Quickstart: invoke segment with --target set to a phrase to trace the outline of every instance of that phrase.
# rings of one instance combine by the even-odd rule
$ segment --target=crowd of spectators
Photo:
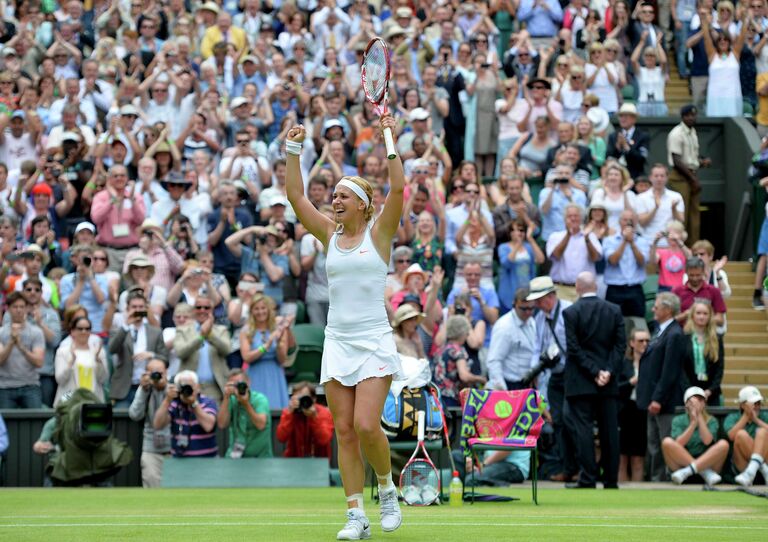
[[[375,184],[374,204],[379,212],[388,189],[385,146],[360,86],[360,64],[368,40],[380,34],[391,47],[390,110],[398,122],[397,145],[407,174],[406,201],[386,287],[386,305],[403,354],[429,358],[446,404],[456,405],[457,389],[468,386],[517,387],[543,354],[559,349],[559,361],[533,382],[551,400],[556,438],[554,478],[572,477],[562,372],[567,359],[561,310],[576,299],[575,281],[582,272],[595,274],[598,295],[616,304],[635,329],[629,334],[622,439],[647,420],[629,407],[648,411],[649,452],[659,462],[674,408],[683,404],[683,390],[644,394],[640,366],[648,341],[644,287],[650,275],[658,275],[657,322],[680,325],[680,380],[700,388],[708,405],[720,404],[729,285],[720,251],[700,235],[698,170],[710,165],[696,133],[697,115],[736,116],[755,110],[758,130],[768,135],[766,0],[658,2],[523,0],[458,1],[274,0],[211,1],[177,0],[2,1],[0,96],[0,278],[5,314],[0,332],[0,409],[55,407],[66,392],[83,386],[144,423],[145,484],[157,485],[163,455],[215,455],[214,427],[230,428],[229,456],[268,455],[269,409],[284,409],[277,433],[291,453],[328,455],[332,423],[328,411],[314,400],[314,386],[288,387],[285,374],[297,351],[292,326],[305,312],[311,324],[326,325],[328,290],[323,247],[297,221],[285,194],[285,136],[297,122],[308,129],[301,160],[309,200],[331,217],[333,188],[343,175],[361,175]],[[649,137],[637,118],[669,115],[664,93],[672,59],[691,86],[692,104],[682,108],[662,162],[649,162]],[[646,455],[644,439],[622,443],[622,478],[637,475],[637,458]],[[755,285],[754,308],[763,308],[762,286]],[[768,225],[760,246],[768,254]]]

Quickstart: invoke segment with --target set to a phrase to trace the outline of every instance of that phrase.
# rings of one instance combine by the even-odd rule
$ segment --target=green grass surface
[[[275,490],[253,489],[151,490],[133,489],[7,489],[0,491],[0,541],[129,541],[142,540],[167,542],[248,541],[331,541],[344,522],[344,502],[341,489]],[[538,507],[530,502],[529,486],[495,492],[518,495],[522,500],[505,503],[479,503],[457,507],[404,508],[404,524],[396,533],[383,533],[378,526],[378,506],[367,501],[366,505],[374,540],[431,542],[536,541],[688,541],[768,541],[768,501],[739,492],[716,491],[626,490],[622,491],[541,489]]]

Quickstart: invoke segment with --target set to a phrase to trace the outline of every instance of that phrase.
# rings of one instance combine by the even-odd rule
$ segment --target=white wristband
[[[294,155],[301,155],[303,145],[300,143],[288,140],[285,143],[286,149],[286,153]]]

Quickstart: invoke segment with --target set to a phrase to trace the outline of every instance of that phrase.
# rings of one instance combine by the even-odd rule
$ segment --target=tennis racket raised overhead
[[[372,104],[377,115],[381,116],[387,112],[388,92],[388,84],[390,76],[390,62],[389,53],[386,43],[380,38],[374,38],[367,44],[361,70],[361,82],[367,100]],[[393,159],[396,155],[393,137],[391,129],[387,128],[383,131],[388,159]]]
[[[428,506],[437,501],[440,495],[440,476],[427,451],[424,442],[425,411],[418,411],[418,442],[413,454],[401,472],[400,481],[400,490],[406,504],[416,506]]]

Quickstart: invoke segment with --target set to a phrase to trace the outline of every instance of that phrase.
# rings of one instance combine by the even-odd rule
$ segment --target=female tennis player
[[[361,449],[378,476],[382,531],[393,531],[401,525],[401,518],[396,487],[392,481],[389,443],[380,426],[380,418],[393,375],[401,370],[392,330],[385,311],[384,293],[392,240],[401,218],[405,180],[402,162],[398,155],[388,161],[390,189],[380,216],[373,222],[373,188],[366,180],[356,176],[342,178],[335,187],[333,198],[335,221],[320,213],[305,196],[299,160],[306,129],[300,125],[290,129],[287,136],[287,196],[303,226],[324,245],[327,253],[326,267],[328,276],[330,305],[325,336],[321,375],[334,421],[338,445],[338,461],[348,506],[346,526],[336,535],[338,540],[356,540],[370,538],[370,526],[363,507],[364,467]],[[395,128],[395,120],[387,114],[380,119],[380,129]]]

